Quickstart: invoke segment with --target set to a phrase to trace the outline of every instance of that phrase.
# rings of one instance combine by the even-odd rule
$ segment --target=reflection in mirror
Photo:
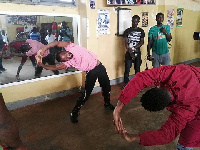
[[[78,45],[78,25],[76,17],[56,16],[23,15],[0,15],[0,83],[3,84],[30,79],[60,74],[77,70],[74,68],[69,68],[65,70],[54,71],[46,70],[36,65],[35,55],[36,54],[32,53],[32,48],[38,49],[39,45],[43,44],[46,45],[54,41],[54,40],[72,42]],[[43,59],[45,63],[50,64],[54,64],[58,63],[55,58],[55,53],[61,49],[56,47],[49,50],[50,53]],[[30,41],[35,40],[31,47],[31,43],[26,41]]]

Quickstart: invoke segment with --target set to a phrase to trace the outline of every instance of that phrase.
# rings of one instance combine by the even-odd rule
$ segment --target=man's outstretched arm
[[[37,63],[42,63],[42,58],[45,52],[51,48],[52,47],[58,46],[59,47],[65,47],[71,43],[69,42],[59,41],[55,41],[45,46],[37,52],[37,55],[35,56],[37,61]]]
[[[41,58],[39,59],[43,59],[41,57],[44,55],[45,51],[49,50],[51,47],[55,47],[56,46],[61,47],[65,47],[71,43],[69,42],[59,41],[55,41],[51,43],[43,47],[43,48],[38,51],[36,57]]]
[[[38,65],[48,70],[59,70],[66,69],[66,65],[62,63],[57,65],[44,65],[43,63],[39,62],[38,61]]]
[[[152,38],[148,37],[147,51],[147,60],[152,61],[153,59],[151,55],[150,56],[150,51],[152,47],[153,42]]]
[[[121,135],[123,139],[124,138],[126,141],[131,142],[138,142],[138,143],[140,142],[140,138],[138,134],[132,134],[128,133],[126,129],[123,126],[122,120],[120,116],[121,111],[122,109],[125,105],[120,101],[118,101],[117,106],[116,106],[114,111],[113,114],[113,118],[114,118],[113,122],[115,126],[115,131]]]
[[[114,122],[116,132],[119,133],[122,129],[122,121],[120,115],[121,111],[124,106],[124,104],[120,101],[118,101],[117,105],[114,110],[113,113],[113,124]]]

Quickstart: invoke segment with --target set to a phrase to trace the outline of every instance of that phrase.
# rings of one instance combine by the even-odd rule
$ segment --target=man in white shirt
[[[6,33],[5,34],[5,30],[2,30],[2,34],[3,40],[7,45],[9,42],[8,37]]]
[[[48,43],[49,44],[55,41],[56,39],[55,35],[52,34],[52,29],[51,29],[47,30],[47,32],[48,34],[45,39]]]

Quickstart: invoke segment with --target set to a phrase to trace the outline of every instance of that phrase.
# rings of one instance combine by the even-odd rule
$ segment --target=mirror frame
[[[74,17],[77,21],[77,24],[78,28],[77,33],[78,35],[77,34],[78,39],[77,40],[77,44],[80,45],[80,28],[81,30],[80,21],[80,15],[70,14],[51,13],[47,13],[31,12],[21,12],[5,11],[0,11],[0,15],[25,15],[23,14],[30,15],[46,16],[63,17],[73,17],[74,20]],[[4,84],[2,84],[1,83],[0,88],[4,87],[8,87],[10,86],[23,84],[37,81],[49,79],[57,77],[65,76],[74,74],[83,72],[81,71],[74,71],[76,72],[61,73],[63,74],[55,75],[51,75],[46,77],[42,77],[34,79],[29,79],[22,81],[16,81]]]

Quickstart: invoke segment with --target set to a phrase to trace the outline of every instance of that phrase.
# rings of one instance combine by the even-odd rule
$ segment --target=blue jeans
[[[177,149],[175,150],[193,150],[193,148],[188,147],[184,147],[184,146],[178,143],[177,145]]]
[[[125,57],[125,67],[124,78],[124,82],[126,85],[129,81],[129,76],[130,68],[132,67],[132,63],[134,63],[135,74],[138,72],[140,72],[140,67],[142,62],[141,57],[141,53],[140,51],[137,53],[137,57],[133,60],[132,61],[132,57],[131,57],[129,52],[126,52]]]
[[[160,67],[160,65],[170,65],[170,61],[171,61],[170,57],[170,53],[162,54],[161,55],[157,54],[154,52],[153,51],[152,55],[154,58],[153,62],[152,60],[152,65],[155,69],[155,67]]]

